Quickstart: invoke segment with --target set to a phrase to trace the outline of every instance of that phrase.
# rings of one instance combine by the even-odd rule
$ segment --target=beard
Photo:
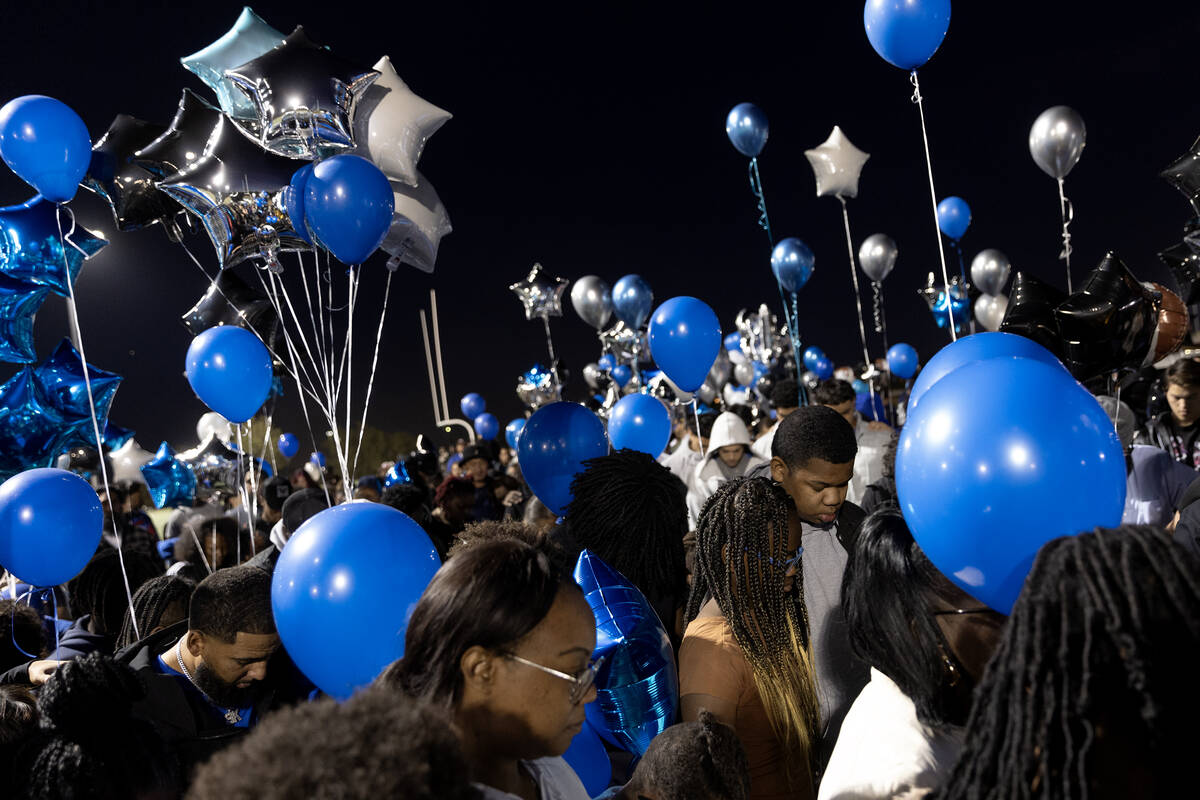
[[[194,683],[214,704],[227,708],[240,709],[253,707],[263,694],[262,681],[255,681],[247,688],[240,688],[233,684],[226,683],[211,669],[201,661],[194,670]]]

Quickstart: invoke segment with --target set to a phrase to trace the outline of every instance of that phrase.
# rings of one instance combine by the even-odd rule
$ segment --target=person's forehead
[[[526,642],[531,652],[538,651],[549,657],[559,656],[573,648],[585,650],[590,654],[595,647],[596,637],[595,618],[581,593],[564,586],[558,593],[548,613],[526,638]]]
[[[793,474],[803,480],[815,480],[823,482],[841,482],[853,473],[853,461],[842,464],[834,464],[823,459],[815,457],[810,459],[801,466],[793,470]]]
[[[257,656],[269,656],[278,648],[280,641],[278,634],[255,634],[243,632],[238,632],[233,642],[223,642],[216,640],[219,649],[225,652],[228,656],[238,658],[249,658]]]
[[[1168,386],[1168,395],[1183,396],[1200,393],[1200,387],[1189,387],[1174,383],[1170,383]]]

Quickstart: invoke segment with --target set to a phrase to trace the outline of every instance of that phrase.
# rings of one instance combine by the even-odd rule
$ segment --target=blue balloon
[[[630,328],[640,329],[648,317],[653,306],[653,293],[645,280],[638,275],[632,274],[620,278],[612,288],[612,298],[615,315]]]
[[[937,214],[938,226],[942,233],[953,240],[958,240],[964,235],[969,226],[971,219],[970,209],[965,200],[956,196],[951,196],[942,200],[937,207]]]
[[[42,305],[50,289],[0,274],[0,360],[13,363],[29,363],[36,359],[33,335],[33,317]]]
[[[632,369],[629,365],[623,364],[618,364],[611,369],[611,377],[618,387],[623,389],[631,379],[633,374]]]
[[[724,346],[727,351],[742,351],[742,342],[740,333],[732,332],[724,336],[723,342]]]
[[[480,394],[472,392],[465,395],[460,399],[460,409],[465,417],[472,420],[482,414],[486,411],[486,403],[484,399]]]
[[[585,707],[587,722],[605,739],[637,756],[644,755],[652,739],[674,722],[679,688],[673,652],[668,634],[649,602],[633,584],[589,550],[583,549],[574,569],[574,579],[582,590],[596,620],[597,642],[592,659],[605,658],[596,678],[597,699]]]
[[[856,409],[865,420],[872,421],[878,421],[890,423],[887,411],[882,398],[879,394],[872,395],[868,392],[856,395]]]
[[[103,514],[97,493],[87,482],[73,473],[57,469],[37,468],[17,474],[0,485],[0,564],[23,581],[34,586],[54,586],[67,582],[81,571],[91,558],[100,542]]]
[[[241,327],[223,325],[207,329],[194,338],[187,352],[186,373],[190,385],[197,395],[209,408],[235,423],[245,422],[256,414],[268,397],[271,390],[273,373],[270,353],[255,334]]]
[[[769,129],[767,117],[761,109],[752,103],[739,103],[728,113],[726,120],[726,133],[735,148],[745,156],[753,158],[760,154],[768,138]]]
[[[809,280],[814,270],[815,258],[809,247],[798,238],[788,237],[778,242],[771,253],[771,267],[779,284],[787,291],[798,292]]]
[[[282,197],[288,217],[292,220],[296,235],[310,245],[314,244],[307,228],[305,210],[305,205],[308,181],[312,174],[313,166],[310,162],[299,169],[293,174],[289,186],[283,188]]]
[[[289,459],[295,456],[299,450],[299,440],[294,434],[285,432],[280,434],[277,445],[279,451],[284,457]]]
[[[322,470],[326,468],[327,462],[325,454],[320,451],[313,451],[310,455],[310,462],[312,463]]]
[[[912,346],[906,343],[898,343],[889,348],[887,355],[888,370],[894,375],[906,380],[912,378],[920,364],[917,352]]]
[[[1025,337],[1001,332],[984,332],[961,338],[938,351],[925,366],[911,388],[906,408],[910,412],[916,409],[921,398],[930,387],[952,372],[969,364],[989,359],[1010,357],[1028,358],[1065,369],[1057,358],[1042,346]]]
[[[289,540],[277,562],[271,588],[272,609],[281,642],[300,670],[321,690],[342,700],[372,681],[389,664],[403,656],[407,617],[440,564],[435,548],[419,525],[395,508],[367,501],[355,501],[326,509],[305,522]]]
[[[1051,539],[1121,523],[1126,489],[1125,457],[1112,423],[1099,403],[1062,368],[1026,358],[996,358],[972,363],[951,372],[927,390],[918,408],[910,413],[900,439],[896,464],[896,480],[900,506],[918,544],[938,569],[967,592],[997,611],[1009,614],[1039,547]]]
[[[526,422],[525,418],[517,418],[510,421],[505,428],[505,439],[511,449],[517,449],[519,437],[525,426]]]
[[[190,506],[195,496],[198,480],[190,466],[176,458],[174,452],[165,440],[160,446],[153,459],[139,468],[146,483],[152,500],[156,508],[162,508],[170,506]]]
[[[893,65],[905,70],[914,70],[927,62],[937,50],[944,38],[950,21],[951,9],[950,0],[867,0],[864,10],[864,25],[870,44],[880,56]]]
[[[821,357],[816,360],[810,370],[821,380],[828,380],[833,376],[834,366],[830,359],[822,355]]]
[[[253,119],[257,117],[255,107],[246,94],[225,76],[225,71],[242,65],[268,52],[282,43],[285,34],[273,28],[258,16],[247,5],[242,11],[233,27],[210,45],[180,60],[184,67],[196,75],[214,91],[221,107],[230,116],[240,119]],[[293,221],[304,218],[292,216]]]
[[[0,208],[0,258],[0,272],[10,278],[48,288],[59,295],[68,296],[85,260],[96,253],[107,244],[105,240],[90,233],[80,225],[72,231],[67,224],[60,237],[57,207],[39,194],[22,204]]]
[[[675,385],[685,392],[696,392],[705,381],[721,349],[720,324],[714,311],[704,302],[693,297],[679,296],[664,302],[654,313],[648,332],[648,341],[651,354],[657,365]]]
[[[497,418],[492,414],[486,412],[474,418],[473,422],[474,428],[478,436],[485,440],[492,440],[499,434],[499,424]]]
[[[637,393],[624,396],[613,406],[608,422],[608,435],[614,449],[630,449],[639,451],[656,458],[663,452],[671,437],[671,421],[669,412],[661,401],[650,395]]]
[[[870,395],[870,387],[863,379],[855,379],[852,383],[852,387],[856,394],[856,396],[866,395]]]
[[[597,364],[600,369],[607,371],[611,371],[616,365],[616,360],[614,355],[605,353],[597,362]]]
[[[525,479],[534,493],[551,512],[560,517],[572,497],[570,485],[575,475],[583,470],[583,461],[607,455],[609,446],[604,425],[596,415],[578,403],[556,402],[541,407],[528,420],[518,440],[518,458]]]
[[[952,316],[954,324],[955,331],[960,334],[970,318],[970,300],[966,292],[956,286],[949,292],[939,291],[931,311],[939,328],[948,328]]]
[[[826,354],[819,347],[811,346],[804,350],[802,360],[806,369],[810,371],[815,371],[815,368],[819,361],[826,358]]]
[[[339,260],[346,264],[361,264],[380,246],[391,226],[394,209],[394,196],[387,178],[372,162],[359,156],[342,154],[315,163],[307,180],[304,204],[306,222],[312,235]]]
[[[612,778],[612,765],[603,742],[597,733],[585,722],[582,729],[572,740],[568,748],[562,757],[576,774],[584,786],[589,797],[598,797],[607,789]]]
[[[64,203],[72,199],[90,164],[92,153],[90,137],[85,124],[76,112],[59,100],[41,95],[26,95],[10,101],[0,109],[0,156],[13,171],[52,203]]]

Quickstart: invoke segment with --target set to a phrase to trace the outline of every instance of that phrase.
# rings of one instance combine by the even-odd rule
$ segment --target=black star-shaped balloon
[[[278,316],[272,303],[265,294],[247,284],[230,270],[222,270],[193,308],[182,316],[182,323],[194,337],[207,329],[219,325],[234,325],[254,330],[270,347],[278,329]]]
[[[1159,293],[1148,289],[1133,276],[1126,265],[1110,251],[1087,277],[1079,290],[1058,306],[1055,315],[1066,349],[1064,362],[1075,377],[1081,380],[1120,368],[1141,366],[1147,355],[1157,324]]]
[[[1160,172],[1160,176],[1182,193],[1190,202],[1196,214],[1200,215],[1200,137],[1192,145],[1190,150]]]
[[[158,222],[165,222],[183,210],[177,203],[156,188],[154,176],[143,167],[132,162],[134,153],[159,138],[167,131],[165,127],[140,120],[124,113],[116,116],[103,137],[94,145],[89,170],[83,181],[84,186],[102,197],[110,204],[117,227],[123,231],[143,228]]]
[[[206,102],[190,90],[184,88],[179,102],[176,114],[170,125],[164,133],[134,153],[133,163],[147,171],[157,179],[164,179],[190,166],[201,158],[216,125],[222,118],[221,112]]]
[[[570,282],[562,278],[548,276],[538,262],[532,268],[524,280],[510,285],[509,289],[514,292],[523,305],[527,321],[536,318],[562,317],[562,295]]]
[[[311,158],[354,147],[351,120],[356,103],[366,89],[379,77],[380,73],[343,58],[312,42],[299,25],[280,45],[260,56],[225,72],[225,76],[247,96],[258,114],[250,132],[259,136],[262,146],[274,152],[298,158]]]
[[[1179,288],[1179,294],[1185,304],[1191,305],[1200,301],[1200,221],[1192,221],[1185,227],[1183,240],[1158,253],[1159,257],[1170,270]]]
[[[1066,295],[1061,291],[1025,272],[1016,272],[1007,309],[999,329],[1002,332],[1020,335],[1037,342],[1061,359],[1063,355],[1063,343],[1054,314],[1055,308],[1066,299]]]

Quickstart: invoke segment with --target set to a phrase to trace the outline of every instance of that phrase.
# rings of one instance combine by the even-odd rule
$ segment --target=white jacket
[[[744,475],[752,469],[768,462],[751,453],[751,438],[745,423],[735,414],[726,411],[715,420],[704,459],[697,464],[686,482],[688,487],[687,502],[690,526],[695,529],[703,505],[727,479],[720,465],[718,452],[721,447],[740,444],[746,448],[746,453],[736,469],[737,475]]]
[[[883,456],[892,435],[892,430],[870,430],[870,424],[858,414],[855,432],[858,446],[853,469],[853,475],[848,488],[846,500],[860,505],[867,486],[880,480],[883,475]]]

